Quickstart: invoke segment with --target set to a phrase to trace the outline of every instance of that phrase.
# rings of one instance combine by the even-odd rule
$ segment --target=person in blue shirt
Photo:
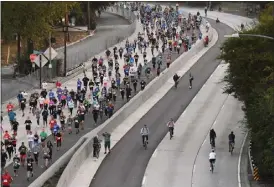
[[[11,110],[8,114],[11,125],[12,125],[12,122],[15,121],[16,113],[15,112]]]
[[[51,89],[49,92],[49,98],[52,99],[55,97],[54,94],[54,93]]]
[[[18,101],[20,104],[23,98],[23,94],[19,91],[18,95],[17,96]]]
[[[53,128],[54,137],[56,134],[60,129],[59,125],[56,123]]]
[[[60,102],[63,91],[61,88],[57,88],[57,93],[58,101]]]
[[[77,90],[81,90],[82,82],[78,77],[77,86]]]

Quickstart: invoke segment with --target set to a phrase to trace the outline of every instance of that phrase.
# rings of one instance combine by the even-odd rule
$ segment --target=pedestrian
[[[122,100],[124,100],[125,90],[124,88],[120,88],[120,92],[121,94]]]
[[[35,144],[33,148],[33,152],[34,160],[36,164],[37,166],[38,164],[39,156],[40,148],[39,144]]]
[[[3,171],[4,168],[6,164],[6,160],[8,159],[8,156],[4,149],[2,149],[1,154],[1,170]]]
[[[26,132],[28,135],[31,130],[31,128],[32,120],[31,122],[29,115],[25,121],[25,126]]]
[[[60,122],[61,126],[61,129],[64,130],[65,130],[65,121],[66,117],[63,112],[64,111],[62,111],[59,117]]]
[[[106,154],[108,149],[108,153],[110,153],[110,140],[111,134],[107,132],[105,132],[104,134],[103,132],[104,142],[105,151],[104,154]]]
[[[47,123],[49,123],[47,121],[49,113],[47,112],[49,111],[44,109],[42,113],[43,123],[43,127],[47,127]]]
[[[74,103],[73,99],[72,99],[68,101],[68,106],[71,116],[73,113]]]
[[[22,112],[22,117],[24,117],[25,113],[24,111],[26,107],[26,105],[24,100],[25,99],[21,100],[20,108]]]
[[[100,148],[101,146],[100,141],[98,137],[99,136],[95,136],[94,138],[93,136],[93,157],[95,158],[99,158],[99,154]]]
[[[76,134],[80,133],[79,132],[79,126],[80,120],[78,114],[76,114],[76,116],[74,118],[74,125],[76,130]]]
[[[37,108],[35,112],[36,119],[38,127],[40,124],[40,118],[41,112],[39,108]]]
[[[29,131],[29,134],[27,135],[28,141],[28,145],[30,149],[31,150],[32,150],[34,142],[34,134],[33,136],[32,131]]]
[[[69,134],[73,133],[72,132],[72,126],[73,120],[70,114],[67,119],[67,123]]]
[[[48,137],[47,133],[46,133],[44,128],[43,128],[41,133],[40,134],[41,142],[43,147],[45,140],[46,142],[47,135]]]

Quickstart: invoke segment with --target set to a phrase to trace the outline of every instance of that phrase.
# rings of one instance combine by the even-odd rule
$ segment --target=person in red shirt
[[[9,171],[5,171],[5,172],[2,176],[2,187],[11,187],[11,185],[10,185],[13,179],[9,173],[7,172]]]
[[[57,81],[56,84],[56,88],[61,87],[61,82]]]
[[[209,39],[207,35],[204,40],[204,45],[207,46],[208,46]]]
[[[53,118],[55,117],[51,116],[51,120],[49,122],[50,129],[53,135],[54,135],[53,131],[54,125],[58,122]]]
[[[8,106],[6,107],[8,112],[9,112],[14,109],[14,105],[10,102],[6,105]]]

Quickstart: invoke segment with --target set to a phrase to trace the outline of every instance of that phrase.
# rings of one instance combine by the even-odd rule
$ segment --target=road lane
[[[227,100],[228,96],[224,94],[222,89],[223,85],[218,83],[221,77],[222,79],[227,65],[222,64],[217,68],[209,79],[198,93],[193,99],[186,109],[176,122],[175,129],[174,138],[169,141],[169,134],[166,135],[157,148],[150,160],[144,176],[146,180],[144,186],[149,187],[154,187],[156,185],[160,187],[170,186],[173,187],[179,187],[183,182],[186,187],[191,186],[192,172],[196,155],[208,132],[211,127],[215,122]],[[154,172],[157,167],[158,172]]]
[[[202,144],[201,148],[198,153],[196,161],[194,164],[195,168],[195,171],[193,171],[192,182],[192,187],[234,187],[238,186],[237,173],[237,168],[241,145],[244,139],[245,133],[242,129],[242,125],[243,113],[241,109],[241,105],[238,100],[237,100],[231,96],[229,96],[226,103],[218,116],[215,123],[214,123],[213,127],[217,135],[216,144],[216,149],[217,159],[213,175],[209,170],[209,166],[208,157],[210,150],[209,140],[209,136],[206,137],[206,141]],[[236,136],[235,143],[235,147],[234,151],[232,155],[228,152],[228,135],[232,130]]]
[[[67,49],[67,53],[69,54],[75,51],[79,51],[80,50],[79,46],[82,45],[89,45],[90,49],[94,52],[94,55],[99,53],[105,50],[105,44],[109,37],[111,36],[120,29],[119,27],[107,28],[109,29],[104,28],[104,27],[112,25],[129,25],[129,21],[126,19],[120,16],[113,14],[105,12],[102,12],[101,18],[97,18],[97,21],[98,27],[95,35],[85,40],[80,44],[76,44],[68,47]],[[1,72],[6,76],[1,76],[2,81],[1,90],[1,102],[3,102],[13,98],[17,96],[19,90],[25,90],[27,91],[36,87],[39,87],[39,80],[37,79],[31,81],[27,79],[27,82],[26,80],[19,77],[20,78],[13,78],[12,75],[13,71],[12,71],[8,68],[1,68]],[[98,47],[97,43],[101,43],[103,47]],[[88,57],[92,59],[92,56]],[[11,72],[11,75],[7,75],[10,74]]]
[[[172,117],[176,120],[181,114],[208,78],[221,61],[216,59],[219,54],[219,47],[224,40],[223,36],[226,34],[230,34],[233,32],[231,28],[223,24],[216,25],[213,20],[210,20],[211,25],[216,29],[219,35],[219,41],[189,70],[195,77],[192,91],[188,89],[188,73],[182,77],[177,90],[172,89],[123,137],[112,150],[112,152],[103,162],[90,186],[95,187],[140,187],[141,185],[144,172],[151,155],[162,139],[166,134],[166,129],[163,123],[165,123]],[[151,133],[149,140],[148,150],[144,151],[141,143],[140,130],[145,123],[149,126]],[[113,172],[113,170],[119,170],[119,172]]]

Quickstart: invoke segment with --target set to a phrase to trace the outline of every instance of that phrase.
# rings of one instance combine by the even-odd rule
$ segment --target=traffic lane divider
[[[102,134],[104,132],[111,132],[115,129],[131,114],[135,111],[145,102],[159,90],[174,74],[182,66],[182,62],[185,62],[189,60],[199,51],[204,48],[203,40],[199,40],[191,50],[186,53],[184,53],[174,61],[168,69],[164,70],[160,76],[155,78],[148,84],[144,90],[140,92],[127,103],[109,119],[103,124],[92,132],[86,135],[88,138],[85,143],[81,146],[73,156],[61,176],[56,187],[60,187],[70,185],[71,181],[76,174],[80,167],[83,162],[89,157],[93,150],[93,137],[98,134]],[[209,41],[211,41],[213,37],[212,28],[208,33]],[[95,175],[96,171],[89,175]]]

